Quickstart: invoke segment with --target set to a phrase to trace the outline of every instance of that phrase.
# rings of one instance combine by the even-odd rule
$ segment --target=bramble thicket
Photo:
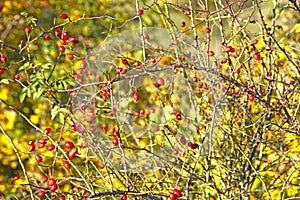
[[[300,81],[300,7],[299,2],[291,0],[142,0],[129,1],[121,0],[83,1],[23,0],[15,1],[5,0],[0,3],[0,140],[0,196],[4,199],[142,199],[295,199],[300,198],[300,145],[299,141],[300,125]]]

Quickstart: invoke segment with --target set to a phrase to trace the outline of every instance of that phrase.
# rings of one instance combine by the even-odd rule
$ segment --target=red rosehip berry
[[[229,58],[223,58],[221,61],[222,65],[223,64],[227,63],[228,59]]]
[[[59,16],[63,19],[67,19],[68,17],[69,16],[65,13],[63,13]]]
[[[35,150],[35,145],[34,144],[30,144],[29,146],[29,150],[27,151],[31,152]]]
[[[70,37],[69,39],[70,43],[75,44],[79,43],[80,42],[73,37]]]
[[[65,200],[65,196],[61,195],[59,197],[58,195],[58,200]]]
[[[119,142],[118,138],[116,137],[114,137],[112,143],[114,146],[118,146]]]
[[[256,39],[252,41],[252,44],[255,45],[258,43],[258,40]]]
[[[15,181],[20,179],[20,176],[19,175],[15,175],[13,178],[14,181],[15,179]]]
[[[57,185],[56,183],[54,184],[49,187],[49,191],[52,193],[56,191],[58,186]]]
[[[182,195],[181,191],[177,189],[175,189],[171,192],[174,194],[178,197],[181,197]]]
[[[70,160],[74,159],[76,155],[76,150],[69,152],[68,157]]]
[[[182,28],[186,26],[186,23],[184,21],[180,23],[182,24],[180,25]]]
[[[7,61],[7,57],[4,55],[3,54],[0,58],[1,62],[6,63]]]
[[[255,98],[252,94],[250,97],[249,95],[249,99],[252,103],[255,99]]]
[[[30,28],[29,26],[25,28],[25,32],[28,34],[32,33],[31,32],[31,26]]]
[[[56,37],[59,37],[61,33],[61,30],[60,29],[56,29],[54,33]]]
[[[68,57],[71,61],[72,60],[75,58],[74,54],[69,54]]]
[[[46,192],[44,190],[40,190],[37,194],[37,195],[39,198],[43,198],[45,196]]]
[[[139,100],[139,93],[137,92],[135,92],[133,96],[134,100],[137,101]]]
[[[121,200],[127,200],[127,195],[125,194],[123,194],[121,198]]]
[[[255,60],[260,61],[261,60],[261,56],[257,53],[256,52],[253,56]]]
[[[190,15],[191,13],[191,11],[192,10],[188,9],[184,11],[185,16],[186,15]]]
[[[212,30],[208,27],[207,26],[204,30],[205,33],[210,33],[211,31]]]
[[[125,59],[122,59],[122,63],[125,65],[129,64],[127,63],[129,62]]]
[[[282,62],[281,60],[279,63],[280,66],[283,66],[284,64],[283,60]]]
[[[50,34],[45,34],[44,38],[46,39],[44,40],[50,40],[51,38]]]
[[[64,161],[64,167],[69,170],[71,167],[71,166],[69,161]]]
[[[144,11],[143,9],[140,9],[138,12],[139,15],[143,15]]]
[[[84,188],[82,188],[81,193],[82,197],[83,196],[87,194],[87,190]]]
[[[228,53],[232,51],[232,46],[227,46],[225,50],[226,53]]]
[[[14,77],[15,80],[19,80],[20,78],[20,74],[16,74]]]
[[[3,9],[3,5],[0,5],[0,11],[1,13]]]
[[[59,52],[63,53],[64,51],[65,53],[65,47],[61,45],[60,47],[59,45]]]
[[[4,68],[0,68],[0,74],[2,74],[6,71],[5,70]]]
[[[76,131],[77,131],[77,129],[76,125],[72,125],[70,126],[71,130]]]
[[[48,149],[49,151],[53,151],[55,149],[55,145],[51,144],[52,145],[49,145]]]
[[[177,200],[178,197],[173,193],[171,193],[169,194],[170,200]]]
[[[68,149],[72,149],[74,146],[73,142],[69,141],[65,141],[64,146]]]
[[[210,51],[209,50],[208,55],[212,57],[213,56],[215,55],[214,51]]]
[[[48,185],[50,186],[56,184],[56,182],[54,178],[50,178],[48,181]]]
[[[48,135],[51,131],[51,128],[48,127],[44,129],[44,133]]]
[[[69,37],[69,33],[65,31],[64,31],[62,35],[63,39],[67,40]]]
[[[43,159],[38,153],[37,155],[36,153],[35,158],[37,162],[42,162],[43,160]]]
[[[61,39],[59,40],[62,45],[66,45],[67,43],[67,41],[63,39]]]

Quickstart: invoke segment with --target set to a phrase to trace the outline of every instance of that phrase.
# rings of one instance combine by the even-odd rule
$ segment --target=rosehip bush
[[[94,198],[127,199],[280,199],[299,197],[299,99],[299,75],[300,71],[298,34],[300,9],[296,1],[188,1],[107,1],[98,3],[90,0],[83,2],[63,2],[39,1],[33,6],[24,0],[14,2],[5,0],[0,7],[1,16],[0,25],[1,34],[0,69],[0,134],[2,145],[0,152],[0,194],[8,198],[29,199],[90,199]]]

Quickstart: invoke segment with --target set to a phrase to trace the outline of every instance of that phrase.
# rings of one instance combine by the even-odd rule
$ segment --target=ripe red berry
[[[76,131],[77,131],[77,129],[76,125],[72,125],[70,126],[71,130]]]
[[[6,71],[5,70],[4,68],[0,68],[0,74],[2,74]]]
[[[255,99],[255,98],[252,94],[250,97],[249,95],[249,99],[252,103]]]
[[[64,146],[69,149],[72,149],[74,146],[73,142],[69,141],[65,141]]]
[[[87,194],[87,190],[84,188],[82,188],[81,193],[82,197],[83,196]]]
[[[61,195],[59,197],[58,195],[58,200],[65,200],[65,196]]]
[[[72,60],[75,58],[74,54],[69,54],[68,57],[71,61]]]
[[[56,182],[54,178],[50,178],[48,181],[48,185],[50,186],[54,184],[56,184]]]
[[[65,13],[63,13],[59,16],[63,19],[67,19],[68,17],[69,16]]]
[[[133,96],[134,100],[137,101],[139,100],[139,93],[137,92],[135,92]]]
[[[44,133],[48,135],[51,131],[51,128],[48,127],[44,129]]]
[[[181,27],[185,27],[186,25],[187,24],[183,21],[182,23],[181,21]]]
[[[105,167],[105,165],[104,164],[100,164],[99,167],[100,169],[104,169]]]
[[[70,160],[74,159],[74,158],[76,155],[76,150],[69,152],[68,157]]]
[[[59,40],[62,45],[66,45],[67,43],[67,41],[63,39],[61,39]]]
[[[34,144],[30,144],[29,146],[29,150],[27,151],[31,152],[35,150],[35,145]]]
[[[177,197],[174,193],[171,193],[169,194],[170,200],[177,200]]]
[[[61,30],[60,29],[56,29],[54,33],[56,37],[59,37],[61,33]]]
[[[44,190],[40,190],[37,195],[40,199],[41,198],[45,196],[45,191]]]
[[[3,5],[0,5],[0,11],[1,13],[3,9]]]
[[[197,82],[197,80],[198,80],[196,76],[195,75],[192,79],[193,82]]]
[[[185,16],[186,15],[190,15],[191,13],[191,11],[192,10],[188,9],[184,11]]]
[[[171,192],[174,194],[178,197],[181,197],[182,195],[181,191],[177,189],[175,189]]]
[[[256,52],[253,56],[255,60],[259,61],[260,59],[261,61],[261,56],[257,53]]]
[[[283,60],[282,62],[281,60],[279,63],[280,66],[283,66],[284,64]]]
[[[19,180],[20,176],[19,175],[15,175],[13,178],[13,180],[16,180],[14,181]]]
[[[207,26],[204,30],[205,33],[210,33],[211,31],[212,30],[208,27]]]
[[[52,145],[49,145],[48,149],[49,151],[53,151],[55,149],[55,145],[51,144]]]
[[[252,41],[252,44],[255,45],[258,43],[258,40],[256,39]]]
[[[37,162],[42,162],[43,161],[42,157],[38,154],[37,155],[36,153],[35,158]]]
[[[30,28],[29,26],[25,28],[25,32],[28,34],[32,33],[31,32],[31,26]]]
[[[129,64],[127,63],[129,62],[125,59],[122,59],[122,63],[125,65]]]
[[[3,54],[0,58],[1,62],[6,63],[7,61],[7,57],[4,55]]]
[[[64,31],[62,36],[63,38],[63,39],[67,40],[69,37],[69,33],[65,31]]]
[[[76,44],[80,42],[73,37],[70,37],[69,40],[72,44]]]
[[[143,15],[144,11],[143,9],[140,9],[138,12],[139,15]]]
[[[64,166],[66,169],[70,169],[71,167],[70,162],[68,161],[64,161]]]
[[[178,120],[182,120],[182,117],[180,113],[176,113],[176,119]]]
[[[64,51],[65,53],[65,47],[61,45],[60,47],[59,45],[59,52],[63,53]]]
[[[52,193],[56,191],[58,186],[57,185],[56,183],[54,184],[49,187],[49,191]]]
[[[127,200],[127,195],[125,194],[123,194],[121,198],[121,200]]]
[[[29,140],[28,143],[28,145],[31,145],[35,143],[35,140]]]
[[[43,179],[43,183],[47,182],[48,180],[48,176],[44,176]]]
[[[222,65],[223,64],[227,63],[228,59],[229,58],[223,58],[221,61]]]
[[[195,149],[199,147],[199,145],[195,143],[190,143],[189,146],[191,149]]]
[[[44,40],[50,40],[51,38],[50,34],[45,34],[44,38],[46,39]]]
[[[232,46],[227,46],[225,50],[226,53],[228,53],[232,51]]]
[[[114,146],[118,146],[119,142],[118,138],[116,137],[114,137],[112,142]]]
[[[209,51],[208,55],[212,57],[213,56],[215,55],[214,51]]]

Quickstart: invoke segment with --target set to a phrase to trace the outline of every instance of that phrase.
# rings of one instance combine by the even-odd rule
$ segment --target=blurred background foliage
[[[204,190],[205,185],[198,185],[197,189],[201,188],[199,196],[205,193],[205,197],[225,199],[224,195],[234,198],[234,194],[243,193],[251,193],[251,199],[277,199],[287,197],[299,197],[299,153],[300,149],[299,142],[299,70],[293,66],[271,38],[268,39],[257,9],[253,17],[253,22],[248,25],[247,16],[251,11],[252,1],[246,1],[245,11],[241,16],[244,20],[237,26],[227,27],[232,24],[232,17],[227,11],[221,12],[224,16],[224,26],[219,26],[219,19],[215,11],[214,1],[210,1],[211,12],[210,25],[212,32],[210,48],[215,51],[216,57],[213,63],[218,67],[221,59],[226,56],[223,52],[226,45],[233,45],[242,55],[237,58],[232,58],[232,65],[222,65],[221,72],[238,79],[247,86],[254,86],[263,83],[258,92],[269,90],[263,86],[267,82],[266,69],[273,72],[278,68],[280,62],[285,62],[277,77],[272,77],[278,82],[268,101],[277,106],[272,119],[272,125],[265,125],[265,112],[270,111],[259,102],[249,103],[247,94],[232,99],[229,94],[224,102],[229,106],[223,110],[224,120],[221,127],[216,128],[216,132],[223,133],[214,147],[218,150],[223,149],[208,163],[203,160],[203,166],[197,166],[199,174],[205,170],[206,165],[211,164],[213,181],[206,183],[211,186]],[[0,2],[4,6],[0,16],[0,27],[1,53],[7,56],[8,62],[4,65],[6,72],[0,75],[1,80],[7,80],[9,84],[1,81],[0,90],[0,98],[24,114],[36,125],[41,128],[51,127],[53,132],[59,134],[62,126],[63,116],[51,120],[51,116],[53,89],[67,89],[76,85],[72,75],[79,68],[82,61],[89,52],[110,35],[121,31],[134,29],[140,27],[135,1],[117,0],[103,0],[99,1],[87,0],[81,1],[19,0]],[[270,30],[276,29],[273,35],[285,50],[291,60],[299,66],[300,62],[299,55],[299,13],[289,8],[288,1],[279,1],[275,15],[271,13],[272,3],[268,1],[262,5],[262,11]],[[35,163],[33,154],[28,153],[27,141],[42,136],[16,112],[8,108],[6,104],[0,102],[0,123],[8,134],[13,140],[20,153],[28,173],[35,178],[37,184],[41,182],[42,178],[48,172],[36,173],[40,169]],[[16,181],[12,178],[22,173],[17,157],[4,134],[0,134],[0,192],[4,193],[8,198],[21,198],[20,189],[25,182],[24,177]],[[47,41],[43,38],[44,34],[50,32],[51,38],[55,38],[53,26],[67,21],[60,18],[60,13],[68,13],[72,22],[82,17],[93,17],[106,16],[101,19],[82,19],[75,23],[68,23],[62,28],[81,42],[76,46],[70,46],[62,56],[57,60],[59,42]],[[170,27],[163,17],[163,1],[156,1],[158,6],[149,7],[154,2],[150,1],[139,2],[145,11],[143,18],[145,27]],[[179,1],[168,1],[171,20],[179,30],[181,21],[186,21],[188,28],[191,24],[187,16],[182,13],[188,6],[188,1],[183,0]],[[193,0],[193,6],[198,9],[197,20],[198,24],[196,28],[200,33],[200,39],[205,47],[208,41],[203,30],[206,25],[206,15],[202,12],[205,8],[198,6]],[[26,86],[32,82],[39,82],[38,86],[34,87],[33,91],[40,94],[36,96],[27,92],[22,104],[19,99],[25,88],[13,79],[16,74],[20,74],[20,79]],[[253,55],[252,46],[248,44],[250,39],[258,39],[256,47],[263,59],[267,60],[267,68],[256,61],[247,62]],[[70,131],[66,131],[63,139],[72,139],[79,146],[83,143]],[[81,149],[80,156],[74,163],[79,164],[84,162],[89,150]],[[49,67],[57,64],[48,84],[44,84],[44,78],[49,75]],[[20,54],[18,50],[25,46],[26,42],[38,36],[39,40],[34,42]],[[63,180],[67,171],[62,167],[56,170],[56,176]],[[251,160],[252,164],[248,163],[251,152],[254,147],[260,155],[255,154],[256,158],[261,160]],[[289,123],[283,116],[287,114],[281,108],[286,106],[293,120]],[[244,24],[249,35],[248,39],[243,33],[235,30]],[[225,86],[232,93],[239,92],[230,83]],[[64,103],[67,98],[61,93],[54,96]],[[32,27],[32,32],[29,37],[23,30],[28,26]],[[67,54],[73,52],[77,58],[71,61],[67,58]],[[65,191],[71,191],[72,184],[62,184]],[[286,99],[277,99],[276,92],[285,94]],[[243,174],[244,169],[255,168],[251,174]],[[241,65],[243,70],[238,77],[234,73]],[[245,179],[256,173],[261,174],[253,179]],[[123,185],[117,182],[115,188],[124,189]],[[33,63],[34,68],[25,67],[28,62]],[[54,155],[50,152],[44,152],[46,158]],[[264,139],[258,137],[263,128]],[[269,47],[276,49],[274,54],[270,53]],[[169,172],[165,171],[158,175],[160,178]],[[187,34],[192,36],[193,32],[186,28]],[[210,107],[205,113],[207,115],[214,108]],[[264,140],[263,144],[257,144],[256,140]],[[221,38],[222,27],[224,36],[225,42]],[[243,184],[252,186],[244,189]],[[275,19],[277,26],[271,26]],[[229,144],[237,144],[234,148]],[[97,159],[94,163],[101,164]],[[28,69],[19,71],[22,67]],[[30,78],[31,73],[36,76]],[[292,80],[297,84],[290,84]],[[174,174],[172,181],[176,179]],[[232,185],[234,189],[230,192]]]

